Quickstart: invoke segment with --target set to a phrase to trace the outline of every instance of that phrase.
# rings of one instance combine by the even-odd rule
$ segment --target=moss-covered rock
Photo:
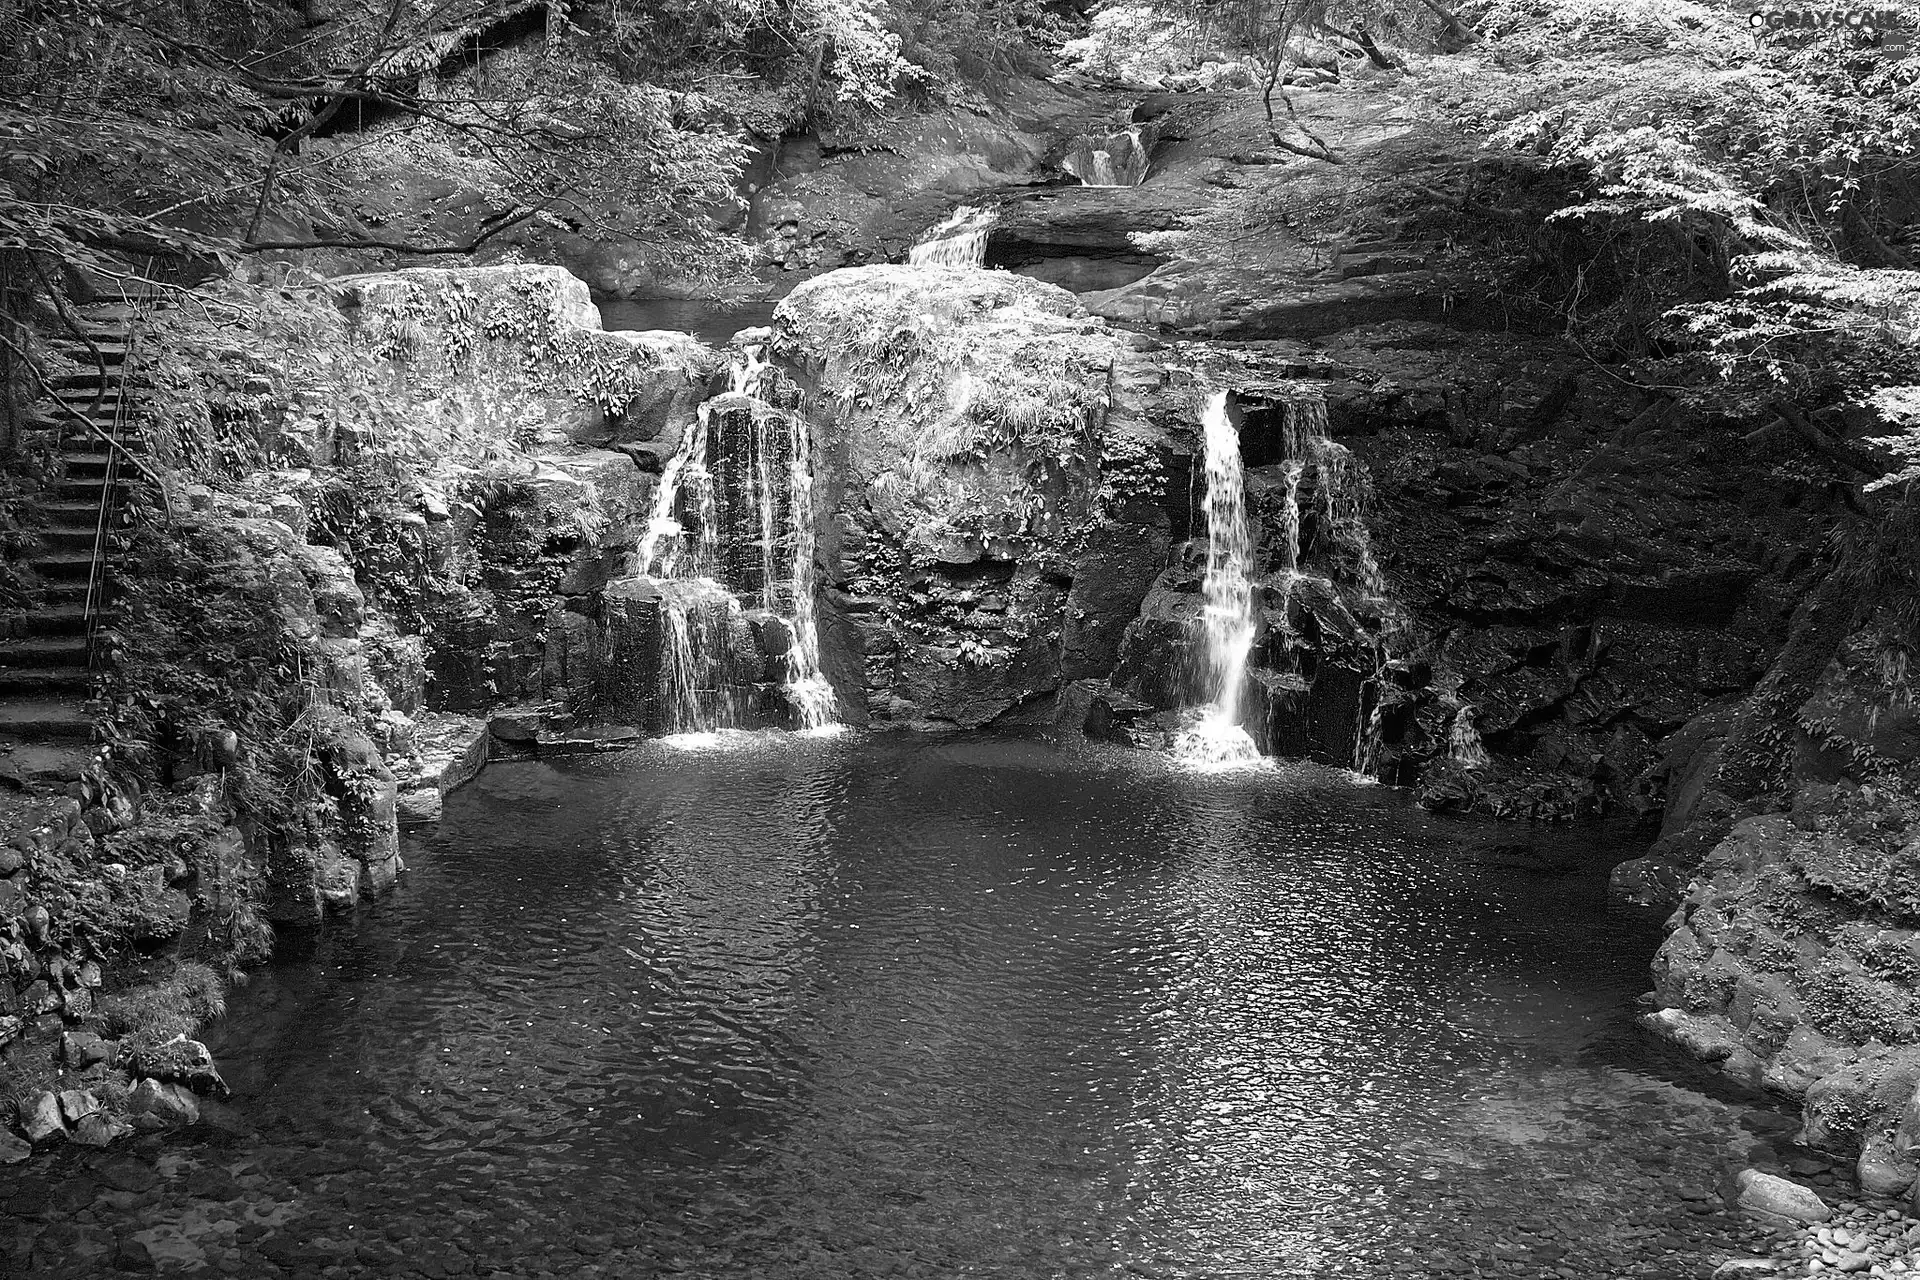
[[[1065,291],[1006,273],[935,267],[869,267],[822,276],[796,289],[778,311],[779,350],[809,383],[821,548],[829,587],[824,625],[828,674],[874,718],[979,725],[1051,695],[1064,681],[1102,668],[1167,555],[1168,458],[1177,448],[1163,418],[1193,413],[1192,396],[1161,396],[1161,378],[1136,341],[1088,318]]]

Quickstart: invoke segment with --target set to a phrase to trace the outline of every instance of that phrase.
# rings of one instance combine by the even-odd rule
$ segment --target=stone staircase
[[[103,440],[54,404],[42,401],[27,428],[53,434],[62,462],[62,475],[46,487],[37,506],[39,549],[28,561],[39,582],[27,609],[0,615],[0,739],[10,739],[16,771],[51,778],[69,770],[68,751],[85,745],[92,732],[90,634],[106,609],[111,534],[131,470]],[[137,350],[135,334],[142,305],[153,295],[130,286],[101,301],[78,308],[85,331],[104,359],[104,374],[85,343],[67,333],[58,334],[51,343],[81,367],[48,377],[52,396],[111,436],[118,422],[121,441],[133,450],[139,439],[131,419],[142,380],[130,363]],[[104,561],[96,569],[97,544]]]

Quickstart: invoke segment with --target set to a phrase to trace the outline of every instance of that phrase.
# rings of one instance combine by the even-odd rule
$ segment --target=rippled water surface
[[[604,330],[645,330],[662,329],[688,332],[714,346],[725,346],[734,334],[741,329],[770,324],[775,304],[771,302],[720,302],[709,299],[633,299],[603,298],[597,300]]]
[[[1658,927],[1605,906],[1605,849],[1427,818],[1394,792],[1309,766],[1198,776],[1139,755],[1068,755],[1030,741],[766,736],[733,751],[677,751],[659,743],[615,756],[497,766],[455,797],[393,896],[240,993],[214,1045],[254,1136],[167,1146],[159,1189],[99,1199],[92,1218],[119,1238],[134,1234],[162,1264],[238,1274],[463,1274],[742,1277],[1209,1277],[1705,1275],[1731,1232],[1714,1190],[1760,1115],[1688,1089],[1630,1027]]]

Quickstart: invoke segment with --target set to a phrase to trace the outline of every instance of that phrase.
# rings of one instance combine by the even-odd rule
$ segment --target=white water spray
[[[1127,187],[1140,185],[1145,179],[1148,167],[1148,156],[1142,140],[1143,132],[1140,126],[1134,125],[1089,142],[1085,159],[1076,151],[1063,165],[1087,187]]]
[[[917,266],[935,265],[979,269],[984,263],[988,236],[997,219],[995,211],[972,206],[959,206],[946,220],[929,230],[909,251],[908,263]]]
[[[790,416],[790,502],[793,531],[792,590],[794,612],[791,621],[792,638],[787,656],[789,679],[785,690],[799,717],[801,730],[818,731],[833,722],[836,696],[821,670],[818,635],[814,609],[816,540],[814,531],[810,440],[804,419],[797,414]]]
[[[1346,447],[1330,438],[1325,402],[1315,398],[1290,401],[1284,407],[1282,446],[1288,459],[1281,522],[1283,537],[1277,567],[1281,572],[1280,612],[1288,613],[1294,587],[1309,576],[1300,569],[1301,475],[1312,467],[1317,554],[1338,561],[1358,603],[1380,620],[1375,642],[1374,689],[1383,687],[1385,666],[1394,637],[1405,629],[1405,617],[1391,593],[1374,555],[1364,509],[1366,488],[1357,461]],[[1383,730],[1382,706],[1356,718],[1352,765],[1365,773],[1377,768]],[[1282,621],[1282,653],[1291,647],[1297,635],[1290,621]]]
[[[1241,723],[1243,690],[1255,629],[1250,576],[1254,548],[1245,509],[1245,484],[1238,431],[1227,414],[1227,392],[1211,395],[1202,416],[1207,487],[1208,556],[1203,585],[1203,634],[1206,682],[1211,701],[1202,720],[1176,741],[1176,755],[1192,763],[1217,766],[1258,760],[1258,749]]]
[[[697,409],[695,422],[687,431],[664,469],[654,494],[646,531],[639,547],[637,562],[640,575],[661,578],[688,576],[682,572],[684,546],[681,540],[685,530],[676,513],[682,492],[693,487],[693,482],[706,474],[705,458],[710,432],[711,409],[704,403]],[[699,486],[711,500],[711,483]]]
[[[1492,766],[1492,758],[1483,743],[1475,722],[1475,708],[1470,704],[1462,702],[1457,705],[1449,733],[1449,755],[1452,760],[1468,770],[1478,770]]]
[[[715,576],[721,571],[716,483],[706,459],[714,444],[718,399],[700,405],[694,422],[664,469],[637,558],[640,573],[659,584],[661,640],[660,695],[668,728],[677,734],[706,733],[732,725],[733,706],[725,660],[741,603]],[[764,398],[772,366],[765,346],[743,348],[730,373],[728,394],[747,400],[751,418],[745,486],[756,505],[761,576],[760,603],[770,613],[777,613],[784,589],[792,598],[786,691],[803,729],[818,731],[833,723],[834,693],[821,671],[814,606],[815,580],[811,457],[805,422],[800,415],[782,412]],[[780,506],[784,496],[791,525],[792,560],[782,567],[778,555]],[[691,504],[698,526],[692,547],[678,514]],[[788,448],[787,467],[778,466],[778,448]]]

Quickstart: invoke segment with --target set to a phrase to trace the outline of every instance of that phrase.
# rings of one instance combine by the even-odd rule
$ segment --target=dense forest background
[[[1758,40],[1746,6],[1540,0],[1197,0],[1085,10],[1063,0],[556,0],[109,2],[105,0],[0,0],[0,271],[8,381],[20,400],[39,390],[34,335],[57,327],[82,278],[136,273],[176,282],[326,251],[331,268],[527,253],[539,230],[618,241],[682,280],[739,280],[755,268],[744,216],[755,147],[829,129],[844,148],[887,119],[955,106],[987,113],[1014,79],[1060,71],[1151,85],[1205,89],[1194,67],[1237,67],[1221,90],[1264,97],[1279,163],[1339,165],[1341,155],[1291,121],[1290,82],[1360,64],[1396,69],[1395,97],[1421,107],[1436,148],[1477,147],[1486,183],[1466,191],[1423,188],[1417,172],[1365,198],[1457,215],[1464,235],[1505,219],[1524,269],[1492,281],[1614,374],[1737,414],[1783,409],[1775,423],[1881,490],[1920,475],[1920,287],[1920,52],[1908,42],[1920,5],[1882,6],[1877,28],[1834,26]],[[1225,191],[1195,226],[1280,234],[1325,214]],[[468,193],[458,220],[406,218],[407,196],[433,184]]]

